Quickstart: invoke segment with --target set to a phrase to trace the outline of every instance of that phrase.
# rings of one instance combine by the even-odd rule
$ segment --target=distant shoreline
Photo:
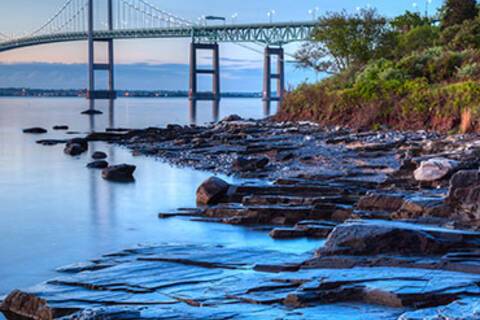
[[[86,93],[85,89],[42,89],[20,88],[0,88],[0,97],[85,97]],[[117,97],[122,98],[188,98],[188,91],[160,90],[117,90]],[[222,97],[227,98],[261,98],[261,93],[244,92],[226,92],[221,94]]]

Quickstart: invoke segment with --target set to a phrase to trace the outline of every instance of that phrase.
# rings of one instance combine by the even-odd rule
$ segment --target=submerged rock
[[[33,128],[29,128],[23,129],[23,133],[36,134],[44,134],[48,132],[46,129],[39,127],[31,127]]]
[[[443,158],[434,158],[426,161],[422,161],[418,169],[414,170],[414,176],[417,181],[424,182],[430,182],[439,180],[446,177],[459,167],[459,163],[460,162]]]
[[[196,192],[196,198],[197,204],[202,205],[208,205],[217,204],[220,199],[227,194],[230,186],[228,183],[221,179],[216,177],[211,177],[201,184],[198,188]]]
[[[119,164],[121,165],[110,166],[102,170],[102,176],[105,180],[121,182],[130,182],[134,181],[134,177],[133,174],[136,169],[136,166],[132,165],[124,164]]]
[[[0,311],[10,320],[53,320],[53,310],[49,308],[46,301],[34,295],[16,290],[9,294],[0,306]]]

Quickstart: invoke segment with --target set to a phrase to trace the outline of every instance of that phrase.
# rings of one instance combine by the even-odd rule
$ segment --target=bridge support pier
[[[206,44],[192,42],[190,48],[190,66],[189,99],[193,101],[202,100],[220,101],[220,74],[219,51],[219,47],[218,43]],[[197,54],[198,50],[210,50],[212,53],[212,69],[199,69],[198,67]],[[198,74],[206,74],[212,76],[212,91],[205,93],[198,93]]]
[[[107,99],[111,101],[110,104],[116,97],[116,93],[114,87],[114,42],[112,38],[108,39],[103,38],[101,39],[95,39],[94,34],[94,0],[88,0],[88,80],[89,82],[86,97],[89,101],[89,110],[82,113],[91,115],[101,113],[95,109],[95,100],[100,99]],[[95,58],[95,43],[107,43],[107,59],[106,63],[96,63]],[[108,72],[108,81],[107,90],[97,90],[95,78],[96,71],[104,71]],[[112,0],[107,0],[108,2],[107,12],[108,18],[108,30],[113,31],[113,5]]]
[[[272,47],[266,46],[264,53],[264,67],[263,88],[263,92],[262,96],[264,103],[264,111],[265,115],[269,115],[270,111],[271,101],[278,101],[280,104],[283,99],[285,91],[285,73],[284,50],[282,47]],[[272,57],[277,57],[277,66],[275,72],[272,72]],[[272,96],[272,79],[276,79],[276,96]]]

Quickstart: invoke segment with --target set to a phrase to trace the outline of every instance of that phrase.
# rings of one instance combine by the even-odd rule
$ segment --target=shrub
[[[454,50],[476,49],[480,48],[480,18],[477,18],[473,20],[468,20],[459,25],[455,25],[446,29],[442,31],[440,38],[441,43],[447,47]]]

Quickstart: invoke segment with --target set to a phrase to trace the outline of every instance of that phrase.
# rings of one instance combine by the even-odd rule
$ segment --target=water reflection
[[[74,98],[0,98],[0,221],[0,253],[9,259],[0,260],[0,296],[14,288],[24,288],[56,276],[54,272],[56,267],[97,257],[102,254],[134,246],[139,243],[210,243],[241,246],[277,247],[277,243],[264,233],[225,225],[205,224],[178,219],[158,220],[156,214],[178,208],[195,206],[196,187],[211,175],[210,173],[176,168],[148,157],[133,157],[127,149],[104,143],[90,143],[89,153],[73,158],[63,153],[63,145],[47,147],[36,144],[37,139],[66,139],[75,137],[64,132],[50,130],[54,125],[68,125],[73,132],[102,131],[109,127],[128,128],[163,127],[170,123],[189,125],[189,102],[185,99],[118,98],[114,103],[98,102],[96,107],[104,114],[91,117],[79,114],[85,109],[85,99]],[[260,99],[231,99],[225,98],[220,105],[211,107],[210,102],[199,102],[195,112],[197,124],[201,125],[232,114],[237,114],[244,118],[262,118],[262,108]],[[96,151],[105,151],[108,155],[108,162],[112,164],[129,163],[137,165],[136,182],[132,184],[112,184],[103,180],[99,171],[86,169],[87,163],[92,161],[91,154]],[[50,131],[41,137],[23,134],[21,128],[41,126]],[[306,248],[306,241],[282,243],[281,250],[302,251]],[[317,247],[316,242],[309,247]]]

